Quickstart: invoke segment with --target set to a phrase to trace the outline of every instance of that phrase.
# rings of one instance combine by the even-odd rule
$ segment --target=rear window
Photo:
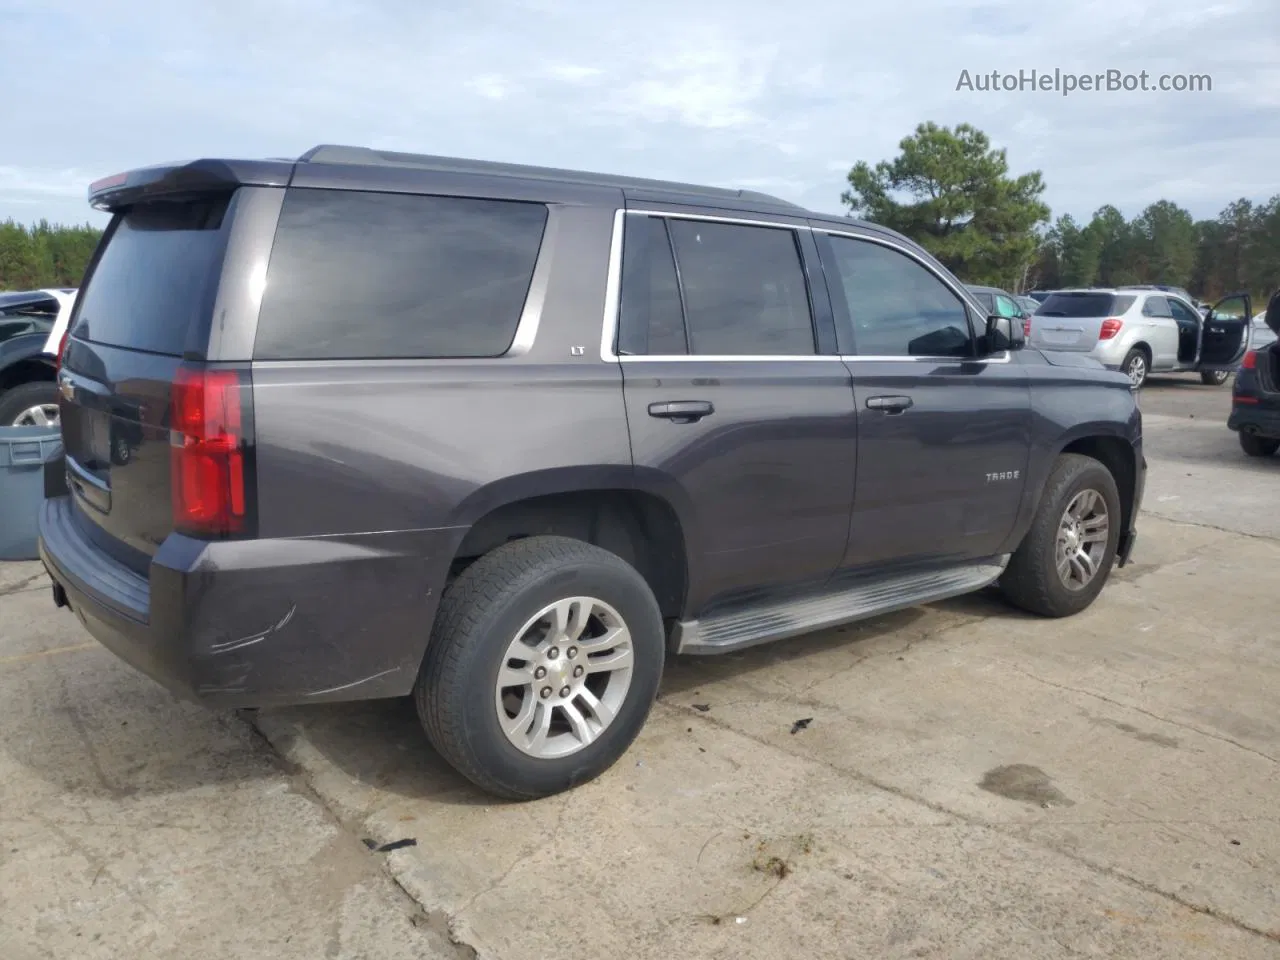
[[[492,357],[504,354],[512,342],[530,284],[547,217],[544,204],[464,198],[295,189],[286,195],[272,252],[253,356],[265,360]]]
[[[193,203],[147,202],[116,216],[106,235],[105,246],[79,299],[75,333],[80,339],[161,354],[180,355],[186,350],[189,329],[204,330],[212,307],[225,248],[224,223],[229,197]]]
[[[1122,296],[1106,293],[1083,292],[1081,293],[1055,293],[1048,296],[1040,306],[1037,315],[1076,318],[1103,318],[1123,314],[1130,308],[1135,300],[1135,296]]]

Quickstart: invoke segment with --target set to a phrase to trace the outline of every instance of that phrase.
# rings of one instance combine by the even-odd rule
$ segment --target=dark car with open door
[[[1248,351],[1235,378],[1232,409],[1228,421],[1230,429],[1237,431],[1242,449],[1250,457],[1270,457],[1280,450],[1280,291],[1271,297],[1265,315],[1266,326],[1279,338]]]

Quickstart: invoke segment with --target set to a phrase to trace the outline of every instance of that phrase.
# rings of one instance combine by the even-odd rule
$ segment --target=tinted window
[[[932,272],[907,255],[877,243],[832,236],[830,240],[853,326],[857,354],[865,356],[964,356],[973,353],[968,313],[959,298]]]
[[[1190,308],[1176,300],[1169,299],[1168,302],[1173,316],[1178,322],[1199,324],[1200,320],[1199,315]]]
[[[188,329],[204,329],[212,307],[225,246],[223,226],[228,202],[224,200],[182,204],[158,202],[138,205],[115,219],[107,234],[104,249],[80,297],[75,332],[80,339],[163,354],[181,355],[187,347]]]
[[[510,346],[528,291],[547,215],[543,205],[478,199],[295,189],[286,195],[272,252],[254,352],[258,359],[307,359],[499,356]]]
[[[682,355],[688,353],[683,315],[673,255],[665,221],[656,218],[627,216],[624,242],[618,350],[625,355]]]
[[[811,355],[816,352],[806,283],[794,232],[790,229],[671,219],[668,224],[676,254],[688,326],[690,352],[705,355]]]
[[[1135,300],[1135,296],[1117,296],[1109,293],[1097,292],[1071,292],[1069,293],[1052,293],[1042,304],[1037,315],[1076,318],[1103,318],[1122,314],[1130,308]]]
[[[1171,317],[1172,315],[1168,302],[1165,297],[1152,296],[1147,298],[1143,308],[1143,315],[1151,317]]]
[[[980,305],[989,315],[995,311],[995,305],[993,296],[989,292],[981,291],[977,291],[970,289],[970,292]]]

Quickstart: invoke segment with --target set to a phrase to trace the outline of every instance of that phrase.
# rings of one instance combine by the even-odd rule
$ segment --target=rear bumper
[[[1231,408],[1231,412],[1226,422],[1230,429],[1272,439],[1280,439],[1280,409],[1251,403],[1235,403]]]
[[[461,533],[453,529],[330,539],[229,541],[208,543],[171,534],[156,554],[145,577],[103,553],[83,535],[69,496],[43,502],[39,523],[39,554],[54,583],[55,602],[63,598],[93,637],[126,662],[181,697],[217,707],[254,707],[399,696],[411,691],[425,647],[441,586]]]

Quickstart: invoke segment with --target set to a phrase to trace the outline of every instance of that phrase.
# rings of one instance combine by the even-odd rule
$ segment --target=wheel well
[[[0,391],[6,390],[24,383],[40,381],[54,381],[56,377],[53,367],[46,362],[36,358],[29,358],[18,362],[0,372]]]
[[[609,550],[636,568],[652,588],[664,618],[678,617],[682,612],[687,582],[686,550],[682,528],[672,507],[658,497],[632,490],[593,490],[541,496],[506,504],[481,517],[470,529],[458,549],[449,575],[456,576],[478,557],[509,541],[536,535],[555,535],[581,540]]]
[[[1137,341],[1132,345],[1130,349],[1137,349],[1145,354],[1149,367],[1153,355],[1150,347],[1143,341]]]
[[[1112,475],[1115,480],[1121,500],[1122,531],[1131,529],[1136,469],[1134,449],[1129,442],[1121,438],[1109,436],[1091,436],[1075,440],[1063,449],[1061,453],[1073,453],[1087,456],[1102,463]]]

